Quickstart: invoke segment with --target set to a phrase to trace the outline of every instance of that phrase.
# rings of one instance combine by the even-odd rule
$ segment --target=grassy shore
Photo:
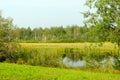
[[[97,73],[92,72],[77,70],[67,69],[55,68],[43,67],[37,66],[21,65],[14,64],[4,63],[0,63],[0,80],[120,80],[120,78],[119,74],[105,73],[99,73],[95,72]]]

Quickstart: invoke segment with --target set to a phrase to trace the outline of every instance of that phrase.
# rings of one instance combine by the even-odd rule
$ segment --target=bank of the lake
[[[95,72],[97,73],[92,72],[77,70],[68,69],[56,68],[43,67],[37,66],[21,65],[14,64],[4,63],[0,63],[0,80],[120,80],[120,78],[119,74],[105,73],[101,73]]]

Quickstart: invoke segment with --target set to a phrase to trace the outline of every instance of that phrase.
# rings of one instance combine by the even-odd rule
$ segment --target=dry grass
[[[32,47],[30,46],[35,47],[58,47],[71,48],[77,48],[90,47],[94,47],[105,48],[109,48],[114,49],[112,48],[117,48],[117,45],[114,43],[106,42],[102,44],[100,43],[90,43],[86,42],[84,43],[19,43],[23,46],[25,46],[29,47],[27,46]]]

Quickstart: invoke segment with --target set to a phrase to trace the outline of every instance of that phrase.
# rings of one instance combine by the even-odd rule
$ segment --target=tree
[[[3,18],[0,14],[0,41],[2,42],[6,42],[11,41],[9,31],[10,33],[10,27],[12,24],[11,25],[12,19],[8,18],[7,19]]]
[[[41,28],[34,28],[32,32],[33,38],[33,40],[41,40],[42,42],[43,33],[43,29]]]
[[[85,24],[88,26],[94,26],[99,28],[96,28],[97,32],[98,35],[100,40],[102,41],[106,41],[108,38],[109,34],[114,32],[117,33],[119,32],[115,32],[119,30],[120,28],[117,27],[120,27],[120,1],[118,0],[87,0],[85,4],[85,5],[89,7],[90,10],[86,12],[83,13],[85,18],[86,18]],[[113,37],[117,39],[114,40],[118,40],[117,42],[120,47],[119,41],[120,43],[120,39],[118,39],[118,35],[112,34],[117,37]],[[109,38],[111,42],[111,40],[113,38]]]
[[[26,30],[26,34],[27,38],[25,39],[30,40],[31,40],[32,36],[32,32],[30,27],[29,26]]]
[[[65,38],[69,40],[73,39],[73,30],[71,26],[67,26],[65,29],[66,34]]]
[[[16,58],[14,57],[13,54],[14,53],[16,52],[16,48],[17,48],[15,44],[13,44],[14,38],[12,34],[13,34],[13,26],[12,21],[14,21],[10,18],[3,18],[1,14],[0,17],[0,62],[5,61],[7,59],[11,59],[11,60]]]
[[[52,37],[53,35],[52,40],[56,39],[57,40],[63,40],[64,39],[65,31],[63,27],[61,26],[59,27],[53,27],[49,30],[51,30]]]

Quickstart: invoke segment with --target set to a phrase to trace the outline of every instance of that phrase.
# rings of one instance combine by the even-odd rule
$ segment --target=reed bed
[[[23,64],[38,65],[53,67],[64,67],[64,65],[62,63],[63,56],[65,55],[70,58],[76,61],[82,58],[83,59],[89,62],[91,61],[89,60],[92,60],[101,61],[101,60],[110,56],[112,56],[118,59],[120,59],[120,51],[117,45],[114,43],[107,42],[103,43],[89,43],[85,42],[87,43],[20,43],[21,47],[18,52],[19,57],[18,58],[17,63]],[[117,65],[117,67],[120,67],[120,62],[118,62]]]

